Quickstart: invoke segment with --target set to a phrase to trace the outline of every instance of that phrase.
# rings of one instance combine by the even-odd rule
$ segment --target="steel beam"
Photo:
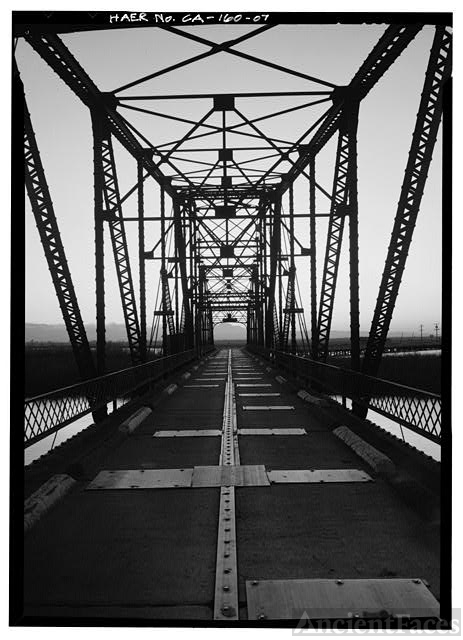
[[[317,312],[317,298],[316,275],[316,194],[315,190],[316,178],[316,162],[315,157],[311,157],[309,164],[309,188],[310,240],[310,286],[311,308],[311,340],[312,344],[311,355],[315,360],[318,356],[318,335]]]
[[[145,362],[147,354],[146,347],[146,281],[145,258],[145,232],[144,209],[144,185],[143,168],[142,164],[138,161],[137,166],[138,194],[138,216],[139,220],[138,225],[139,261],[139,278],[140,300],[140,357],[142,362]]]
[[[103,179],[101,158],[103,141],[102,125],[100,115],[92,111],[93,151],[94,185],[94,230],[95,252],[95,284],[96,306],[96,345],[97,375],[102,377],[106,372],[106,338],[105,315],[105,293],[104,270],[104,228],[103,205]]]
[[[350,157],[350,145],[349,140],[354,129],[348,122],[347,113],[342,122],[338,140],[331,206],[331,214],[329,222],[319,309],[317,333],[318,337],[318,343],[317,360],[326,361],[327,355],[338,272],[345,218],[349,213],[348,202],[349,198],[348,187],[348,169]]]
[[[99,113],[94,113],[93,118],[95,125],[98,129],[96,141],[98,145],[96,151],[97,171],[100,175],[104,209],[101,213],[102,219],[108,222],[111,241],[123,312],[130,352],[133,366],[142,362],[140,335],[140,329],[130,264],[127,242],[121,208],[118,181],[111,135],[106,119]]]
[[[106,116],[109,130],[135,159],[141,162],[144,168],[160,185],[165,184],[166,191],[171,197],[175,197],[176,191],[165,179],[163,174],[127,125],[123,117],[118,114],[116,110],[117,103],[112,94],[106,94],[101,92],[59,37],[54,34],[40,34],[30,31],[24,34],[25,39],[57,74],[71,89],[84,104],[94,111]]]
[[[339,128],[345,104],[349,104],[353,100],[360,100],[364,98],[380,79],[422,28],[422,24],[410,24],[406,25],[392,25],[388,27],[348,85],[333,92],[332,97],[334,104],[328,111],[323,121],[309,142],[304,147],[304,151],[291,169],[287,173],[277,190],[277,195],[282,195],[307,166],[312,158],[316,156],[336,132]]]
[[[360,330],[359,307],[359,249],[358,226],[358,196],[357,173],[357,138],[359,103],[356,101],[348,106],[347,118],[349,154],[347,180],[349,200],[349,246],[350,268],[350,292],[351,368],[357,372],[360,368]]]
[[[280,217],[281,211],[281,200],[280,198],[274,203],[273,210],[273,215],[272,234],[270,244],[270,266],[269,281],[267,297],[266,322],[266,340],[265,344],[267,348],[272,348],[276,339],[278,341],[278,317],[276,301],[276,286],[278,259],[281,247],[281,221]]]
[[[183,298],[182,310],[182,314],[184,322],[185,334],[185,349],[193,348],[194,336],[194,332],[190,301],[190,291],[188,285],[187,264],[186,245],[183,221],[182,210],[179,202],[176,199],[173,204],[174,206],[174,224],[176,244],[176,256],[178,260],[178,264],[180,275]]]
[[[436,140],[442,112],[442,98],[444,86],[451,73],[451,32],[445,27],[437,26],[431,51],[407,163],[396,215],[368,340],[362,369],[364,373],[375,376],[378,371],[409,250]]]
[[[332,96],[334,104],[328,112],[314,135],[295,164],[286,175],[279,187],[275,187],[278,196],[282,195],[290,185],[304,170],[312,157],[316,155],[338,129],[343,109],[344,103],[350,101],[354,95],[360,100],[366,95],[419,31],[423,25],[395,25],[388,27],[347,88],[334,90]],[[142,162],[145,169],[162,185],[164,176],[152,159],[147,156],[143,148],[125,121],[116,111],[117,102],[112,94],[103,94],[96,86],[57,35],[51,34],[36,34],[29,32],[24,36],[31,45],[87,106],[98,109],[107,114],[111,132],[134,157]],[[170,185],[166,189],[171,198],[176,196],[176,189]],[[187,35],[181,31],[182,36]]]
[[[16,69],[13,81],[18,83],[21,88],[21,94],[24,100],[24,142],[25,182],[33,213],[55,290],[81,379],[84,380],[95,376],[96,372],[72,279],[58,225],[30,116],[24,94],[24,87]]]

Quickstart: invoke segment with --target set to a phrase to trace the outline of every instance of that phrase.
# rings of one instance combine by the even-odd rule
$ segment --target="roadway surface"
[[[394,489],[329,430],[289,384],[278,382],[269,370],[243,349],[221,350],[202,364],[172,395],[164,394],[163,400],[131,434],[120,439],[86,467],[86,477],[79,479],[70,493],[27,533],[25,541],[25,614],[31,616],[86,617],[165,620],[245,620],[249,617],[246,582],[282,579],[370,579],[419,578],[428,582],[430,591],[439,599],[439,534],[402,500]],[[199,479],[198,467],[211,467],[264,465],[264,481],[277,470],[355,470],[360,481],[323,482],[283,482],[280,474],[278,482],[251,486],[192,486],[142,489],[136,481],[132,488],[99,488],[98,473],[107,472],[193,469]],[[279,429],[278,435],[250,435],[248,430]]]

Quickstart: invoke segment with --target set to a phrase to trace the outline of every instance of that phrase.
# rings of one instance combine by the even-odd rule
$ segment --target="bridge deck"
[[[35,525],[25,538],[25,614],[35,616],[68,616],[214,620],[231,618],[248,619],[247,580],[303,579],[420,578],[428,582],[432,593],[439,598],[439,543],[436,531],[400,499],[395,490],[331,433],[314,412],[287,384],[281,384],[247,353],[236,349],[232,352],[231,365],[235,398],[238,448],[231,446],[231,461],[243,465],[265,465],[265,477],[271,479],[273,470],[359,470],[360,481],[308,482],[284,483],[281,474],[273,477],[281,482],[257,486],[194,486],[216,473],[196,469],[226,464],[226,418],[233,419],[233,408],[223,411],[227,396],[228,350],[222,350],[200,367],[173,395],[166,397],[135,431],[99,456],[71,492]],[[193,469],[192,486],[175,488],[94,489],[101,471],[142,470]],[[236,526],[237,576],[231,566],[231,588],[225,595],[217,573],[219,528],[223,526],[219,512],[232,494],[231,524]],[[223,430],[223,435],[199,435],[172,437],[159,431]],[[289,435],[243,435],[240,429],[284,429]],[[226,597],[233,604],[233,580],[238,579],[238,612],[227,608]],[[289,409],[246,409],[250,407],[294,407]],[[291,432],[303,428],[305,436]],[[217,606],[226,608],[217,616]]]

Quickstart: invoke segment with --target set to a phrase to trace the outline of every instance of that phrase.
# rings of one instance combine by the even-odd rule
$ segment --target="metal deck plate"
[[[315,579],[309,580],[296,579],[292,580],[255,580],[246,582],[248,620],[276,620],[285,619],[300,620],[303,615],[310,619],[376,618],[389,616],[418,618],[423,617],[438,617],[440,612],[439,603],[420,579],[357,579],[343,580]]]
[[[302,428],[246,428],[238,430],[238,435],[243,436],[271,436],[275,435],[280,436],[298,436],[307,435],[306,429]]]
[[[170,488],[190,487],[192,479],[193,469],[190,468],[186,469],[167,469],[155,470],[151,469],[133,470],[129,470],[101,471],[91,483],[87,487],[88,490],[108,489],[147,489]]]
[[[294,410],[295,408],[294,406],[286,405],[275,405],[271,406],[265,405],[259,405],[255,406],[251,405],[246,405],[248,406],[243,406],[242,409],[246,411],[269,410]]]
[[[235,385],[237,386],[236,387],[240,388],[247,387],[245,388],[253,387],[251,388],[264,387],[272,387],[271,383],[239,383]]]
[[[154,433],[153,437],[163,438],[180,437],[216,437],[221,436],[222,433],[221,430],[205,428],[205,429],[176,430],[161,430]]]
[[[192,486],[197,487],[245,486],[269,486],[269,481],[263,465],[242,465],[240,466],[196,466],[193,473]]]
[[[328,483],[351,482],[367,482],[373,480],[366,472],[356,469],[344,469],[314,470],[305,469],[301,470],[275,470],[266,472],[271,483]]]
[[[184,388],[192,388],[196,389],[203,388],[216,388],[220,386],[219,384],[200,384],[198,385],[184,385]]]
[[[280,397],[281,395],[280,393],[276,392],[272,393],[239,393],[239,397]]]

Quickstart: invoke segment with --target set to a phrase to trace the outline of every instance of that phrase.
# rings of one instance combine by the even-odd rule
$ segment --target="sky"
[[[400,191],[433,34],[432,27],[425,27],[361,104],[358,137],[358,167],[360,259],[360,317],[362,333],[369,330]],[[84,321],[94,323],[93,177],[91,125],[88,110],[26,43],[18,42],[17,59],[32,120]],[[383,25],[281,25],[240,45],[239,49],[337,84],[347,84],[385,29]],[[421,323],[425,335],[432,333],[441,316],[441,141],[439,136],[390,330],[419,333]],[[205,50],[203,46],[153,28],[69,34],[61,37],[101,90],[110,91],[132,80]],[[127,90],[123,95],[250,91],[316,90],[324,87],[223,54]],[[59,324],[62,320],[29,204],[26,197],[26,322]],[[349,328],[348,234],[346,225],[332,326],[335,331]],[[189,127],[120,109],[123,114],[157,144],[176,138]],[[323,112],[324,104],[260,126],[267,134],[291,140]],[[106,273],[107,301],[106,322],[123,322],[113,264],[108,259]],[[326,190],[331,190],[336,142],[333,138],[317,158],[317,179]],[[121,193],[131,188],[136,178],[136,164],[119,145],[115,146]],[[210,109],[210,101],[183,101],[179,107],[171,103],[156,103],[157,109],[195,119]],[[219,42],[239,36],[250,28],[223,25],[188,28],[196,34]],[[247,100],[242,110],[253,116],[297,103],[297,99],[261,100]],[[309,258],[297,258],[299,284],[308,324],[310,311],[309,292]],[[147,262],[148,330],[156,297],[159,263]],[[306,212],[308,207],[308,183],[302,176],[295,183],[295,211]],[[134,281],[138,284],[136,224],[126,223]],[[152,180],[145,188],[146,215],[159,213],[159,190]],[[326,220],[318,219],[318,290],[320,283],[326,238]],[[147,224],[146,247],[151,249],[159,238],[159,224]],[[296,235],[304,246],[309,246],[308,221],[296,222]],[[317,211],[328,212],[328,199],[317,194]],[[136,200],[130,198],[123,214],[136,216]],[[106,254],[111,250],[107,239]]]

